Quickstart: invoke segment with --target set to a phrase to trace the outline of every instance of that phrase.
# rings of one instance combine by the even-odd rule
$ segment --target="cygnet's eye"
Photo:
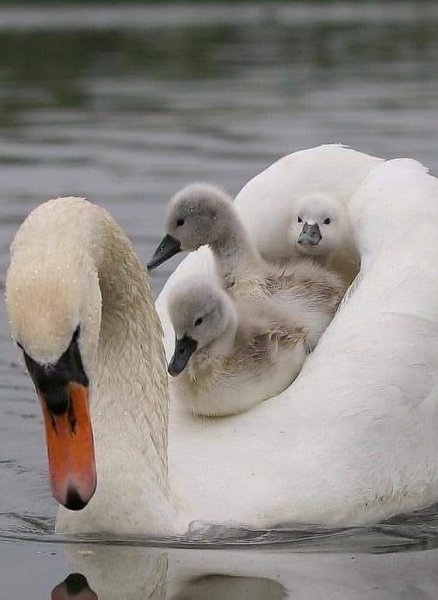
[[[330,218],[326,218],[324,221],[324,224],[329,225],[331,223],[331,219]]]
[[[184,219],[178,219],[176,222],[176,226],[179,227],[183,225],[184,225]]]
[[[298,218],[298,223],[302,223],[302,219],[299,215]]]
[[[204,318],[200,317],[195,321],[194,325],[195,327],[200,325],[203,321],[203,319]]]

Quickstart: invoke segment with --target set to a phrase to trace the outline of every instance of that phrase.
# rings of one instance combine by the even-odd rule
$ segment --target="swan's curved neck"
[[[70,512],[61,509],[57,530],[70,531],[86,531],[119,530],[127,533],[165,531],[171,526],[167,465],[168,405],[167,376],[161,326],[153,301],[147,277],[129,240],[107,212],[84,200],[71,198],[52,201],[37,208],[23,224],[13,244],[13,255],[8,276],[9,308],[24,346],[37,361],[49,363],[64,352],[65,339],[70,339],[72,323],[80,329],[79,348],[86,373],[90,382],[90,409],[95,445],[97,488],[89,503],[82,511]],[[30,310],[27,300],[30,296],[33,302]]]
[[[116,529],[130,533],[153,531],[166,532],[173,526],[171,513],[167,466],[168,406],[167,377],[161,327],[155,308],[146,274],[140,263],[132,246],[118,226],[102,211],[89,247],[84,250],[84,261],[90,260],[97,271],[101,297],[101,322],[96,356],[91,383],[91,414],[95,443],[96,463],[98,483],[94,497],[80,514],[67,514],[62,509],[58,519],[58,530],[71,531]]]
[[[92,411],[93,424],[98,441],[103,429],[105,437],[110,436],[116,439],[122,436],[128,439],[132,448],[143,454],[154,471],[161,485],[167,483],[167,424],[168,419],[167,380],[161,328],[146,275],[131,245],[120,230],[112,226],[104,233],[105,249],[97,265],[102,301],[102,316],[95,370]]]

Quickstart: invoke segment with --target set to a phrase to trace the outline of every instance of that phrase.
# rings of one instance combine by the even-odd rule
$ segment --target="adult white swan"
[[[164,359],[160,339],[160,328],[144,272],[128,240],[106,212],[79,199],[57,200],[38,207],[22,225],[13,244],[5,294],[13,334],[23,351],[41,400],[45,417],[52,485],[56,498],[72,508],[87,507],[77,512],[61,510],[57,528],[66,531],[112,531],[130,533],[183,533],[192,519],[266,526],[286,521],[344,525],[372,522],[400,511],[427,505],[438,498],[438,403],[436,382],[438,362],[438,271],[436,229],[438,222],[438,184],[417,162],[406,159],[379,164],[380,160],[338,147],[327,147],[290,155],[263,173],[245,188],[238,206],[253,226],[270,197],[270,214],[286,179],[292,191],[305,163],[309,186],[339,194],[344,190],[362,262],[359,284],[324,335],[297,381],[283,394],[242,415],[218,420],[194,420],[171,403],[169,434],[167,424],[168,402]],[[189,257],[171,279],[170,286],[191,272],[211,269],[210,255],[203,251]],[[165,289],[158,304],[170,348],[172,336],[163,306],[167,293]],[[98,486],[93,497],[95,482],[92,440],[87,411],[89,392]]]

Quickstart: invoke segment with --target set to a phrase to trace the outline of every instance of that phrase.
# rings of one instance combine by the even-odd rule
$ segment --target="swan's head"
[[[207,281],[187,280],[170,294],[168,307],[169,313],[175,332],[175,349],[174,354],[169,364],[169,373],[175,376],[183,371],[193,353],[218,341],[231,326],[234,328],[237,321],[237,314],[233,303],[229,296],[218,285]]]
[[[344,239],[344,231],[345,227],[341,203],[327,195],[320,193],[314,193],[302,197],[295,203],[289,235],[290,244],[303,254],[313,256],[326,256],[338,248]]]
[[[44,416],[52,491],[57,501],[73,511],[84,507],[92,496],[96,486],[93,437],[89,413],[89,387],[99,334],[101,310],[100,292],[96,274],[90,266],[81,264],[72,254],[63,250],[63,240],[54,238],[50,244],[48,238],[47,203],[34,211],[22,225],[11,247],[11,260],[6,281],[6,305],[13,337],[19,347],[38,394]]]
[[[160,243],[148,265],[149,270],[155,268],[180,251],[193,251],[204,245],[214,244],[225,238],[230,226],[236,217],[231,199],[221,190],[217,187],[205,184],[193,184],[184,188],[174,196],[170,202],[166,222],[166,235]]]

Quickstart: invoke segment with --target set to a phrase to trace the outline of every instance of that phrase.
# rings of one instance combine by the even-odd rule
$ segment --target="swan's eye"
[[[183,225],[184,225],[184,219],[178,219],[176,222],[176,226],[179,227]]]
[[[20,350],[24,351],[24,349],[21,343],[17,341],[16,340],[16,344]]]
[[[200,317],[195,321],[194,325],[195,327],[200,325],[203,321],[203,319],[204,318]]]
[[[298,223],[302,223],[302,218],[298,216]]]
[[[326,218],[324,221],[324,224],[329,225],[331,223],[331,219],[330,218]]]

